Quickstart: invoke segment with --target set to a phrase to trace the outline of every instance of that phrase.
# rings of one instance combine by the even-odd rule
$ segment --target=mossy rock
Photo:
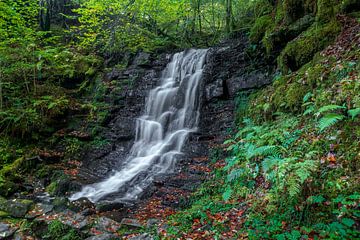
[[[249,37],[251,42],[254,43],[258,43],[264,36],[266,31],[272,24],[273,20],[271,16],[270,15],[266,15],[259,18],[257,18],[253,26],[250,31]]]
[[[268,55],[275,53],[276,54],[282,50],[286,45],[288,42],[292,40],[298,36],[304,31],[310,27],[314,22],[315,18],[311,15],[306,15],[295,22],[289,26],[285,27],[282,27],[275,30],[271,29],[268,29],[263,39],[262,38],[262,42],[266,50]]]
[[[318,0],[317,3],[317,8],[316,21],[322,23],[324,23],[329,22],[334,20],[339,9],[338,1],[336,0]]]
[[[17,218],[23,218],[28,211],[30,210],[33,205],[33,201],[29,200],[21,199],[16,199],[12,200],[2,201],[0,204],[0,210],[6,212],[11,216]]]
[[[312,60],[315,54],[320,51],[333,42],[341,30],[340,24],[336,21],[333,21],[327,24],[313,24],[306,32],[302,33],[299,37],[287,44],[287,45],[280,55],[278,59],[278,64],[280,68],[284,73],[288,73],[289,70],[293,71],[297,70],[305,64]]]

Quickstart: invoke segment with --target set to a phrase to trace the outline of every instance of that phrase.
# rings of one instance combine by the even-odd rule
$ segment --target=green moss
[[[0,211],[0,218],[5,218],[9,216],[10,215],[6,212],[2,211]]]
[[[250,31],[249,37],[251,42],[254,43],[258,43],[264,36],[267,29],[271,26],[273,21],[271,16],[270,15],[266,15],[259,18],[257,18],[253,26]]]
[[[317,3],[317,8],[316,21],[322,23],[324,23],[329,22],[334,20],[338,11],[338,1],[336,0],[318,0]]]
[[[287,45],[280,55],[278,59],[278,63],[281,70],[286,73],[290,70],[295,71],[305,64],[312,60],[315,54],[323,49],[328,45],[333,42],[336,37],[341,30],[340,25],[337,21],[333,21],[324,25],[315,23],[305,32],[303,33],[296,39],[287,44]]]
[[[45,190],[47,190],[45,191],[51,195],[54,195],[58,187],[58,182],[56,181],[51,182],[48,186],[47,186]]]
[[[276,53],[286,46],[287,42],[288,42],[295,38],[304,31],[312,25],[314,21],[314,17],[311,15],[307,15],[303,17],[302,17],[292,24],[288,26],[284,26],[279,28],[272,27],[274,28],[268,28],[262,41],[268,55],[269,55],[275,52]]]

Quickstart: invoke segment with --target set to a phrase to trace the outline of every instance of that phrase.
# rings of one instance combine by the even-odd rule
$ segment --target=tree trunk
[[[225,19],[226,29],[226,33],[229,34],[231,33],[232,29],[232,0],[226,0],[226,14]]]

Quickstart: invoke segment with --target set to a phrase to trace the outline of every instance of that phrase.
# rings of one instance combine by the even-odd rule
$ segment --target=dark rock
[[[50,212],[54,209],[54,206],[49,204],[47,204],[37,203],[34,208],[25,215],[25,218],[29,219],[33,219],[41,215],[46,214]]]
[[[147,228],[151,228],[158,225],[160,222],[160,220],[156,219],[148,219],[147,222],[146,226]]]
[[[19,199],[16,199],[12,200],[4,201],[0,202],[0,210],[7,212],[10,216],[18,218],[23,218],[25,215],[30,209],[33,204],[33,201],[29,200]]]
[[[96,220],[95,221],[94,229],[104,232],[115,233],[121,228],[121,224],[111,219],[105,217],[101,217]]]
[[[147,53],[143,52],[141,52],[137,54],[133,62],[133,65],[143,67],[151,67],[151,63],[150,59],[151,55]]]
[[[54,206],[54,210],[59,212],[64,210],[67,209],[70,203],[68,199],[64,197],[59,197],[55,198],[52,202],[53,206]]]
[[[217,81],[206,86],[205,90],[206,92],[206,100],[209,101],[214,98],[219,98],[224,96],[224,89],[223,80],[221,79],[217,80]]]
[[[78,214],[74,214],[70,212],[65,212],[65,213],[60,215],[59,218],[60,221],[64,224],[69,226],[73,228],[79,229],[83,229],[84,227],[88,226],[89,222],[88,218],[87,218],[81,214],[77,213]]]
[[[76,212],[80,212],[85,210],[88,209],[94,209],[95,207],[94,203],[92,203],[89,199],[84,197],[76,200],[69,203],[69,208],[74,211]]]
[[[250,73],[242,75],[237,77],[235,76],[231,78],[227,79],[226,84],[229,91],[229,95],[232,97],[235,97],[237,93],[241,90],[245,90],[259,88],[265,85],[270,84],[272,79],[266,73],[258,71],[254,71]]]
[[[75,192],[81,190],[81,186],[80,184],[75,182],[68,178],[64,178],[66,179],[59,179],[56,185],[56,187],[53,193],[53,195],[58,196],[62,196],[66,195],[70,192]]]
[[[96,205],[96,210],[100,212],[106,212],[115,210],[119,210],[124,208],[124,204],[119,202],[102,202]]]

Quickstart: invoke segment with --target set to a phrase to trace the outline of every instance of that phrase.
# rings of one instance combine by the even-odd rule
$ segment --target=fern
[[[268,172],[272,171],[275,166],[279,165],[279,163],[283,161],[283,159],[278,157],[270,156],[272,157],[268,157],[262,162],[262,166],[263,170],[265,173]]]
[[[315,108],[314,105],[311,105],[304,111],[303,116],[304,116],[308,115],[314,112]]]
[[[290,176],[290,177],[287,181],[287,190],[289,194],[292,198],[298,195],[301,191],[301,185],[299,183],[298,178],[297,180],[296,176]]]
[[[280,156],[281,154],[282,147],[273,145],[268,145],[259,147],[255,147],[255,145],[253,145],[247,149],[246,158],[249,159],[250,159],[256,156]]]
[[[227,176],[227,180],[228,182],[232,182],[240,177],[245,171],[244,169],[236,169],[232,170],[230,174]]]
[[[233,191],[229,185],[226,190],[222,195],[224,201],[227,201],[231,198]]]
[[[348,114],[352,117],[350,118],[355,119],[359,114],[360,116],[360,108],[355,108],[357,109],[352,109],[348,111]]]
[[[310,92],[309,92],[303,97],[303,101],[304,103],[308,102],[309,98],[310,100],[312,96],[313,98],[313,94]]]
[[[302,188],[302,184],[310,177],[314,170],[317,170],[315,161],[309,160],[307,160],[302,162],[298,162],[290,166],[289,167],[289,172],[291,172],[286,182],[287,182],[287,186],[290,197],[295,197],[300,193]]]
[[[331,113],[326,115],[319,120],[318,126],[320,130],[321,131],[322,131],[327,128],[334,125],[345,118],[345,116],[341,114]]]
[[[341,110],[346,109],[346,107],[337,105],[327,105],[322,107],[318,110],[317,114],[319,114],[330,111]]]

